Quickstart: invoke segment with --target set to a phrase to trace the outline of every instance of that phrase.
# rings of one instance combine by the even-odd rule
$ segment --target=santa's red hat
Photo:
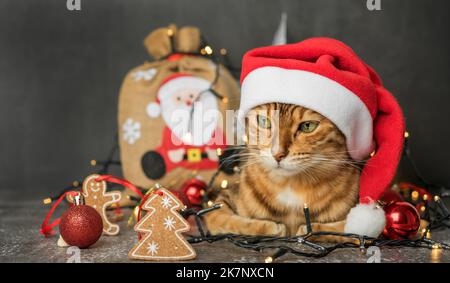
[[[158,90],[156,97],[156,101],[149,103],[146,108],[146,111],[149,116],[153,118],[157,117],[161,114],[161,110],[160,103],[165,99],[171,99],[172,95],[182,90],[189,89],[197,90],[201,91],[209,89],[211,83],[205,79],[188,74],[184,73],[175,73],[165,78],[161,84]]]
[[[345,232],[376,237],[381,233],[385,224],[384,210],[375,204],[392,182],[401,154],[404,140],[404,119],[401,110],[394,97],[384,87],[377,73],[357,56],[350,47],[339,41],[328,38],[313,38],[294,44],[258,48],[247,52],[243,58],[241,80],[242,87],[241,94],[240,117],[243,118],[249,110],[258,105],[274,102],[293,104],[309,108],[323,115],[332,121],[346,137],[347,148],[351,157],[355,160],[362,160],[370,157],[362,170],[360,181],[360,203],[349,212],[345,228]],[[372,150],[376,150],[375,154],[370,158]]]

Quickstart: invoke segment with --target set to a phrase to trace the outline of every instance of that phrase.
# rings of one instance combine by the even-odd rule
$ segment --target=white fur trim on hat
[[[373,150],[373,121],[370,113],[364,103],[356,94],[337,82],[324,76],[311,72],[300,70],[287,69],[276,67],[261,67],[249,73],[242,82],[241,101],[239,115],[241,122],[249,110],[259,105],[276,102],[299,105],[313,110],[323,115],[332,121],[342,132],[346,136],[347,148],[351,157],[355,160],[361,160],[367,157]]]
[[[385,216],[384,210],[379,206],[375,203],[369,204],[359,204],[350,210],[349,214],[347,216],[345,228],[345,233],[349,233],[367,236],[375,238],[379,236],[382,232],[385,226],[386,221]]]
[[[152,102],[147,105],[146,110],[147,114],[152,118],[155,118],[159,116],[161,112],[161,108],[159,104],[160,103]]]

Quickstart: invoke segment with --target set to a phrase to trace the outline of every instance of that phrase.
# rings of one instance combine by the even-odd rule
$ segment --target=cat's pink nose
[[[285,152],[280,152],[278,153],[273,156],[275,160],[279,163],[281,160],[287,156],[287,153]]]

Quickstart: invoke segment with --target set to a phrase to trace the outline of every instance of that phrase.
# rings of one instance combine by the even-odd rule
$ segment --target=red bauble
[[[190,206],[190,202],[186,195],[183,193],[185,192],[183,192],[179,190],[180,191],[171,191],[182,203],[188,207]]]
[[[420,216],[418,212],[414,206],[406,202],[394,202],[384,207],[386,218],[386,224],[384,229],[383,234],[386,238],[393,239],[409,239],[414,236],[417,232],[420,226]]]
[[[403,200],[402,196],[398,193],[392,190],[388,190],[382,197],[381,200],[388,204],[392,203],[393,202],[402,202]]]
[[[97,242],[101,235],[103,230],[103,223],[100,214],[92,207],[85,205],[77,205],[70,208],[62,215],[60,225],[59,227],[61,235],[65,242],[71,246],[76,246],[80,248],[86,248]]]
[[[180,193],[185,195],[189,201],[189,204],[185,204],[189,207],[195,206],[199,206],[201,205],[203,196],[207,187],[206,183],[196,178],[194,178],[184,183],[180,191]]]

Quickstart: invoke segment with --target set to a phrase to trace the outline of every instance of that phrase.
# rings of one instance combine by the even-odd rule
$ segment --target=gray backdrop
[[[282,11],[288,11],[288,40],[294,42],[313,36],[332,36],[344,41],[354,48],[356,52],[379,72],[388,88],[395,94],[403,108],[412,137],[411,144],[413,154],[420,168],[432,181],[449,184],[448,166],[450,157],[449,96],[449,0],[381,0],[383,10],[371,12],[366,9],[366,0],[293,0],[289,1],[247,0],[82,0],[82,11],[66,11],[66,0],[0,0],[0,187],[3,192],[24,192],[24,197],[35,197],[58,191],[66,184],[91,172],[88,160],[105,157],[115,135],[118,93],[123,77],[129,69],[150,59],[142,45],[142,40],[151,30],[170,23],[199,26],[207,39],[214,47],[227,47],[233,64],[238,66],[245,50],[270,43]],[[409,166],[402,164],[400,172],[401,178],[410,179]]]

